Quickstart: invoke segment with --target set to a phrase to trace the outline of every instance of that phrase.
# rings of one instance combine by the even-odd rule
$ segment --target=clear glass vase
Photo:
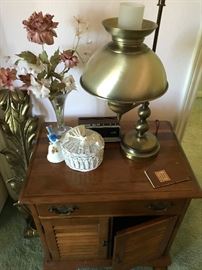
[[[50,99],[50,101],[52,105],[55,112],[57,122],[56,129],[55,127],[54,131],[59,137],[65,132],[71,128],[65,124],[64,117],[64,111],[65,107],[66,99],[68,95],[69,94],[61,94],[56,96],[52,99]]]

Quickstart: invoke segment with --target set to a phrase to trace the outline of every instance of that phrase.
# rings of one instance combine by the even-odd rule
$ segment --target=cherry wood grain
[[[45,125],[41,131],[28,172],[26,181],[20,196],[20,202],[27,204],[32,212],[44,249],[44,270],[75,270],[81,267],[96,267],[113,266],[112,270],[130,270],[130,268],[139,264],[143,266],[152,266],[154,270],[166,270],[170,262],[169,250],[192,198],[202,198],[202,191],[196,180],[188,161],[181,147],[178,142],[169,122],[160,122],[158,137],[161,146],[158,156],[149,159],[133,160],[127,159],[121,151],[119,143],[106,143],[103,162],[97,169],[90,172],[78,172],[70,169],[64,162],[55,165],[47,161],[48,142]],[[166,169],[167,164],[171,165],[175,163],[179,164],[189,177],[189,181],[154,189],[144,174],[145,170],[156,163]],[[133,127],[131,123],[125,123],[122,128],[124,132]],[[118,263],[116,253],[123,253],[121,258],[124,263]],[[155,125],[151,122],[151,130],[155,131]]]
[[[157,270],[167,270],[167,267],[155,267],[152,269]]]
[[[43,270],[77,270],[80,268],[87,268],[92,267],[92,269],[96,267],[106,267],[111,266],[111,260],[100,260],[96,259],[98,260],[80,260],[74,261],[70,260],[58,261],[44,262],[44,266]]]
[[[84,217],[89,216],[87,217],[100,216],[114,216],[145,215],[159,215],[180,214],[184,206],[185,200],[181,199],[179,200],[159,200],[131,201],[133,200],[127,201],[122,201],[117,207],[117,202],[102,202],[102,208],[99,202],[93,203],[92,202],[88,203],[80,203],[68,204],[70,203],[62,204],[42,204],[37,206],[39,217],[42,219],[56,218],[61,219],[67,217]],[[77,209],[70,214],[67,215],[65,214],[59,214],[49,210],[53,207],[53,208],[60,207],[74,207]],[[161,205],[163,207],[158,209]]]
[[[70,218],[65,220],[59,219],[45,220],[41,221],[45,231],[45,236],[47,240],[48,247],[51,253],[53,260],[77,259],[83,259],[81,258],[90,259],[107,259],[107,246],[103,245],[104,241],[107,242],[108,238],[108,218],[93,218],[89,219],[85,218]]]
[[[60,197],[60,202],[82,202],[103,201],[130,200],[136,200],[194,198],[201,197],[202,193],[194,176],[191,168],[168,122],[161,122],[158,137],[161,147],[160,151],[157,157],[149,159],[134,160],[129,160],[122,154],[119,143],[106,143],[103,162],[97,169],[89,172],[78,172],[73,170],[66,166],[64,162],[57,164],[50,163],[46,158],[48,146],[48,142],[44,128],[40,137],[36,148],[35,153],[28,175],[29,181],[27,181],[21,198],[25,204],[31,202],[36,203],[40,197],[40,203],[56,203]],[[186,168],[187,173],[191,177],[191,181],[187,181],[157,189],[154,190],[143,171],[155,163],[161,164],[165,168],[167,163],[171,164],[176,162],[180,163],[182,167]]]
[[[132,267],[140,265],[146,260],[157,258],[162,256],[165,249],[168,241],[175,225],[176,221],[176,217],[175,216],[171,217],[161,218],[155,221],[149,222],[130,228],[123,230],[118,232],[115,238],[114,248],[113,263],[113,269],[120,270],[127,270],[132,268]]]

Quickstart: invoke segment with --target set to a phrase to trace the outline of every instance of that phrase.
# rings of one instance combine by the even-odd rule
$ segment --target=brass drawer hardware
[[[72,214],[74,211],[80,209],[76,206],[70,206],[62,205],[60,206],[56,206],[58,207],[53,206],[48,209],[50,213],[54,212],[55,214],[64,215],[68,216]]]
[[[174,205],[172,202],[153,202],[149,204],[148,207],[150,209],[155,211],[156,212],[165,212],[171,207]]]

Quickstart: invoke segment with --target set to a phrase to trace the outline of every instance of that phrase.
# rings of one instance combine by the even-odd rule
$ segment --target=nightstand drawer
[[[186,200],[153,200],[151,201],[132,201],[106,202],[98,203],[100,202],[92,203],[78,203],[68,204],[69,203],[63,204],[43,204],[37,206],[38,213],[40,218],[56,218],[78,216],[78,217],[87,216],[117,216],[140,215],[162,215],[179,214],[183,208],[185,204]]]

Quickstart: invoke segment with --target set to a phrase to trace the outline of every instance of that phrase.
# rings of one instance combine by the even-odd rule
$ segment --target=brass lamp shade
[[[164,94],[167,88],[167,80],[164,68],[159,58],[152,50],[142,43],[144,37],[152,32],[157,26],[156,24],[150,21],[146,20],[143,21],[143,29],[135,31],[131,30],[123,30],[116,27],[117,23],[117,19],[115,18],[104,20],[103,24],[108,32],[112,34],[113,41],[97,52],[92,56],[86,66],[83,74],[81,78],[81,85],[89,93],[108,100],[127,103],[136,102],[142,102],[155,99]]]
[[[104,28],[112,35],[112,41],[96,52],[89,60],[85,68],[80,80],[82,87],[89,93],[98,97],[108,100],[109,107],[118,114],[119,118],[124,113],[138,105],[146,102],[147,106],[144,106],[139,114],[142,123],[145,121],[144,125],[140,127],[141,131],[137,128],[133,140],[124,138],[122,140],[122,148],[130,159],[134,156],[151,156],[159,150],[159,146],[156,139],[149,135],[144,133],[149,129],[145,127],[146,123],[146,119],[150,114],[148,106],[148,101],[158,98],[166,92],[168,85],[165,70],[161,61],[155,53],[143,43],[144,38],[151,33],[157,28],[157,24],[148,20],[143,20],[142,30],[124,30],[117,27],[117,18],[111,18],[103,21]],[[131,144],[131,141],[133,141],[129,148],[133,147],[129,150],[127,144]],[[140,148],[137,151],[133,148]],[[149,144],[152,140],[152,145]],[[141,152],[140,155],[136,152]]]

